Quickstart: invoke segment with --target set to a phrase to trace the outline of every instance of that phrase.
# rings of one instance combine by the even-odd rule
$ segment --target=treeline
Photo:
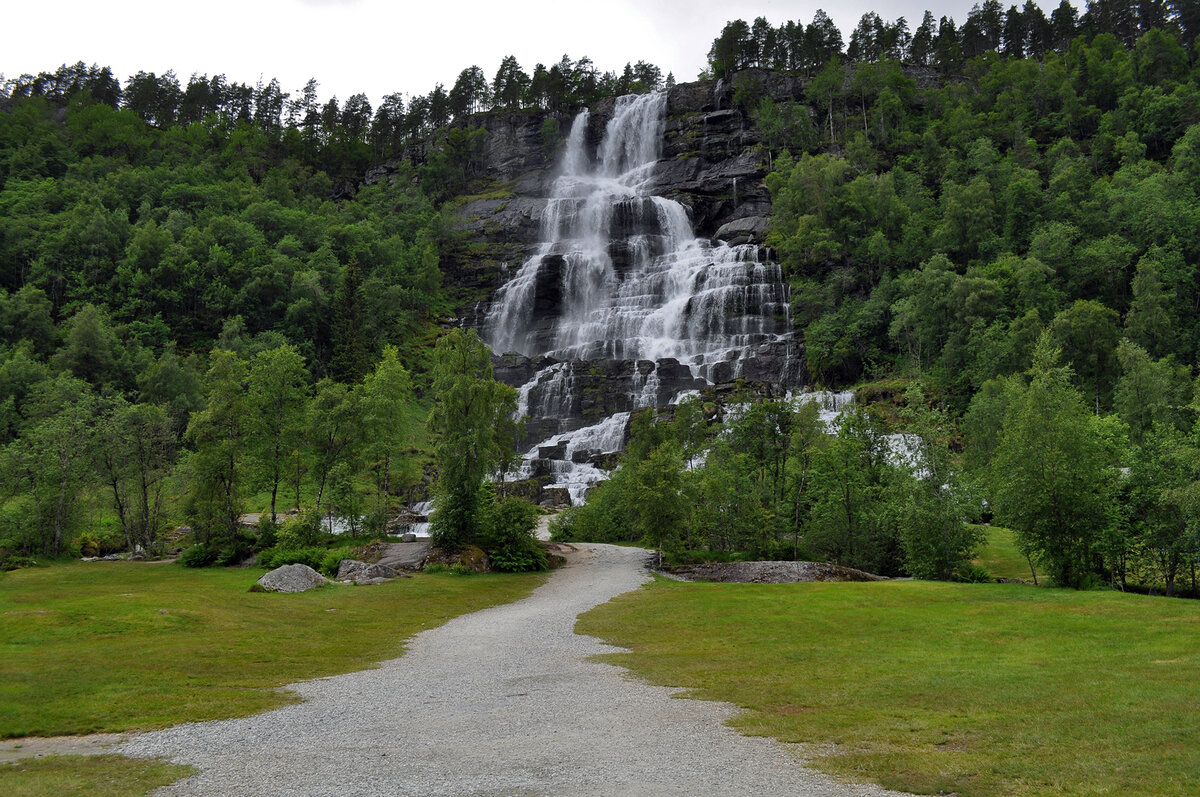
[[[408,391],[393,394],[403,413],[404,433],[380,429],[379,404],[368,396],[387,370],[425,369],[435,318],[453,305],[442,285],[440,260],[456,238],[427,185],[441,166],[399,167],[394,180],[336,195],[336,181],[252,122],[154,126],[130,109],[95,100],[90,91],[107,85],[104,70],[82,70],[80,94],[9,98],[0,114],[0,341],[0,553],[59,554],[79,539],[150,548],[164,528],[187,519],[205,551],[236,557],[251,543],[233,529],[237,514],[275,504],[283,469],[263,482],[262,424],[277,423],[275,460],[289,459],[288,505],[376,519],[419,474],[427,455],[409,449],[402,462],[377,446],[424,447],[423,414]],[[294,400],[264,415],[255,387],[286,373]]]
[[[1063,0],[1048,15],[1035,3],[1026,1],[1021,8],[1013,4],[1006,11],[999,0],[986,0],[982,5],[974,4],[961,27],[946,15],[935,21],[933,14],[925,10],[921,23],[913,31],[903,16],[889,23],[873,11],[863,14],[845,44],[841,31],[825,11],[818,9],[810,23],[789,20],[775,27],[763,16],[748,24],[740,19],[728,23],[707,53],[711,75],[725,78],[749,66],[814,74],[837,56],[855,62],[887,59],[936,68],[944,74],[959,74],[969,60],[992,51],[1008,58],[1042,58],[1052,52],[1065,53],[1078,35],[1089,38],[1110,33],[1125,47],[1132,48],[1141,35],[1153,29],[1173,33],[1187,52],[1193,51],[1200,28],[1200,7],[1192,0],[1152,0],[1134,3],[1109,0],[1088,3],[1082,16],[1068,0]]]
[[[1122,396],[1149,398],[1134,426],[1117,415],[1096,415],[1048,333],[1040,336],[1030,370],[988,385],[963,419],[954,416],[912,381],[895,404],[849,406],[829,425],[819,418],[819,403],[758,399],[750,395],[723,408],[692,398],[659,415],[649,410],[634,418],[630,444],[612,478],[594,489],[584,506],[568,510],[552,523],[556,539],[638,543],[659,549],[673,562],[745,559],[789,559],[827,561],[883,575],[966,581],[989,581],[989,573],[971,562],[983,540],[982,518],[1013,529],[1033,572],[1048,573],[1056,585],[1083,588],[1102,586],[1198,596],[1197,570],[1200,560],[1200,430],[1190,389],[1172,394],[1153,364],[1145,359],[1120,382]]]
[[[195,125],[232,131],[243,125],[263,135],[289,156],[336,176],[360,177],[373,163],[396,157],[412,146],[411,159],[421,163],[425,157],[423,144],[432,132],[451,124],[465,125],[475,113],[497,109],[540,109],[569,114],[606,96],[648,92],[673,85],[675,77],[642,60],[619,71],[600,71],[587,56],[576,61],[566,55],[548,68],[539,62],[530,74],[511,55],[504,58],[491,81],[478,65],[463,69],[449,90],[441,82],[425,95],[388,94],[373,108],[366,94],[357,93],[340,102],[335,95],[322,103],[316,78],[294,93],[284,92],[276,79],[251,85],[228,80],[225,75],[194,74],[184,83],[170,70],[162,75],[140,71],[121,84],[109,68],[83,64],[64,65],[52,73],[28,74],[4,82],[0,96],[13,100],[42,98],[54,104],[98,103],[129,112],[144,123],[159,129]]]
[[[883,419],[866,407],[848,406],[831,425],[821,419],[817,401],[758,400],[751,395],[720,408],[694,397],[659,415],[648,411],[634,418],[630,445],[612,479],[596,487],[585,506],[569,510],[554,523],[557,536],[566,539],[641,542],[663,551],[674,561],[741,558],[828,561],[874,573],[947,579],[980,577],[968,564],[982,536],[978,528],[966,524],[978,516],[980,506],[952,461],[949,445],[951,422],[945,411],[927,407],[918,387],[909,390],[905,419],[908,435],[889,435]]]
[[[421,481],[421,456],[413,450],[422,438],[423,412],[415,403],[409,376],[392,346],[360,383],[350,386],[327,377],[315,382],[298,350],[288,344],[255,352],[213,349],[205,374],[197,373],[197,359],[182,360],[169,349],[148,370],[131,396],[107,388],[98,390],[74,373],[83,356],[81,322],[75,323],[65,369],[57,372],[20,351],[3,365],[6,378],[19,369],[24,383],[16,427],[0,453],[0,466],[6,498],[0,517],[0,551],[57,556],[70,549],[158,551],[161,532],[171,519],[186,518],[205,557],[236,564],[253,549],[271,546],[285,509],[304,506],[313,518],[335,514],[352,533],[366,527],[380,533],[400,493]],[[242,529],[239,519],[254,495],[260,498],[266,517],[255,532]]]

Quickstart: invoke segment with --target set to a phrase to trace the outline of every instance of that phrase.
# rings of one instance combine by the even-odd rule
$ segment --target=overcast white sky
[[[620,70],[627,61],[648,60],[682,81],[692,80],[705,65],[707,49],[727,20],[764,16],[775,26],[788,19],[810,21],[816,9],[822,6],[842,30],[845,40],[863,13],[872,9],[888,20],[905,15],[911,31],[919,24],[925,8],[964,21],[971,0],[850,0],[814,2],[719,0],[493,0],[236,0],[208,0],[202,4],[152,0],[60,0],[48,6],[30,2],[12,3],[4,12],[5,43],[0,51],[0,73],[7,77],[53,70],[62,64],[80,61],[111,66],[120,81],[139,70],[160,73],[173,69],[184,84],[192,73],[225,74],[229,80],[246,83],[278,78],[284,91],[295,93],[311,76],[319,80],[321,99],[365,92],[373,105],[388,93],[425,94],[439,81],[450,88],[461,69],[477,63],[491,80],[503,56],[513,53],[528,73],[539,61],[549,66],[566,53],[576,60],[587,54],[601,71]]]

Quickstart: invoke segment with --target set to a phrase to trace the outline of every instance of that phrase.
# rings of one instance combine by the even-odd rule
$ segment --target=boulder
[[[265,574],[255,584],[261,591],[291,593],[297,593],[323,586],[329,583],[327,579],[307,565],[297,563],[280,567]]]
[[[768,220],[760,216],[752,216],[732,220],[722,225],[716,232],[715,237],[720,240],[724,240],[731,244],[754,243],[762,243],[768,227]]]
[[[397,577],[397,571],[389,565],[346,559],[340,563],[337,576],[338,580],[351,581],[358,584],[367,583],[377,583],[375,579],[391,579]]]

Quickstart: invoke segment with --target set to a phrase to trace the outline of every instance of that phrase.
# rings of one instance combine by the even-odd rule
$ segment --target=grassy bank
[[[174,765],[164,761],[130,759],[112,755],[86,757],[76,756],[58,756],[20,761],[10,765],[0,765],[0,786],[7,797],[62,797],[66,795],[104,795],[108,797],[140,797],[161,786],[168,785],[195,772],[191,767]]]
[[[423,575],[372,587],[328,587],[297,595],[250,593],[248,589],[261,574],[260,570],[219,569],[189,570],[176,565],[96,562],[64,564],[0,574],[0,738],[29,735],[55,735],[154,728],[183,722],[248,715],[295,699],[275,689],[290,682],[355,670],[401,653],[403,640],[421,629],[438,625],[455,616],[521,598],[544,580],[543,574],[481,576]]]
[[[1016,533],[1010,529],[993,526],[979,526],[984,535],[984,543],[974,563],[985,568],[993,578],[1016,579],[1032,582],[1033,576],[1029,560],[1019,550],[1016,540]],[[1037,572],[1037,579],[1039,584],[1047,583],[1047,578],[1041,572]]]
[[[585,614],[577,629],[634,651],[607,657],[655,683],[688,687],[696,697],[729,701],[749,710],[733,722],[743,732],[794,742],[832,743],[839,746],[815,763],[837,776],[923,793],[957,792],[963,795],[1040,794],[1189,794],[1200,777],[1200,603],[1103,592],[1077,592],[1018,585],[964,585],[923,582],[768,585],[688,584],[658,581]]]

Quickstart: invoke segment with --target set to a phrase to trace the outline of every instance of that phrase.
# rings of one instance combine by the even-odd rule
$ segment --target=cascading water
[[[484,336],[494,352],[545,358],[546,365],[521,387],[521,409],[529,414],[536,436],[547,441],[532,448],[520,475],[534,473],[532,460],[567,443],[568,452],[551,469],[577,501],[583,496],[573,472],[588,469],[587,479],[601,475],[579,452],[610,453],[621,446],[628,411],[668,404],[678,392],[743,376],[748,363],[768,349],[772,381],[793,382],[800,358],[793,358],[787,289],[778,265],[765,259],[758,245],[731,245],[695,237],[686,207],[649,191],[661,152],[666,120],[666,93],[620,97],[593,157],[588,145],[590,116],[586,110],[574,119],[563,157],[561,174],[555,181],[541,220],[543,243],[496,294],[483,325]],[[598,375],[610,379],[606,387],[596,386]],[[590,435],[587,426],[602,428],[603,434]],[[623,434],[613,433],[619,417]]]

